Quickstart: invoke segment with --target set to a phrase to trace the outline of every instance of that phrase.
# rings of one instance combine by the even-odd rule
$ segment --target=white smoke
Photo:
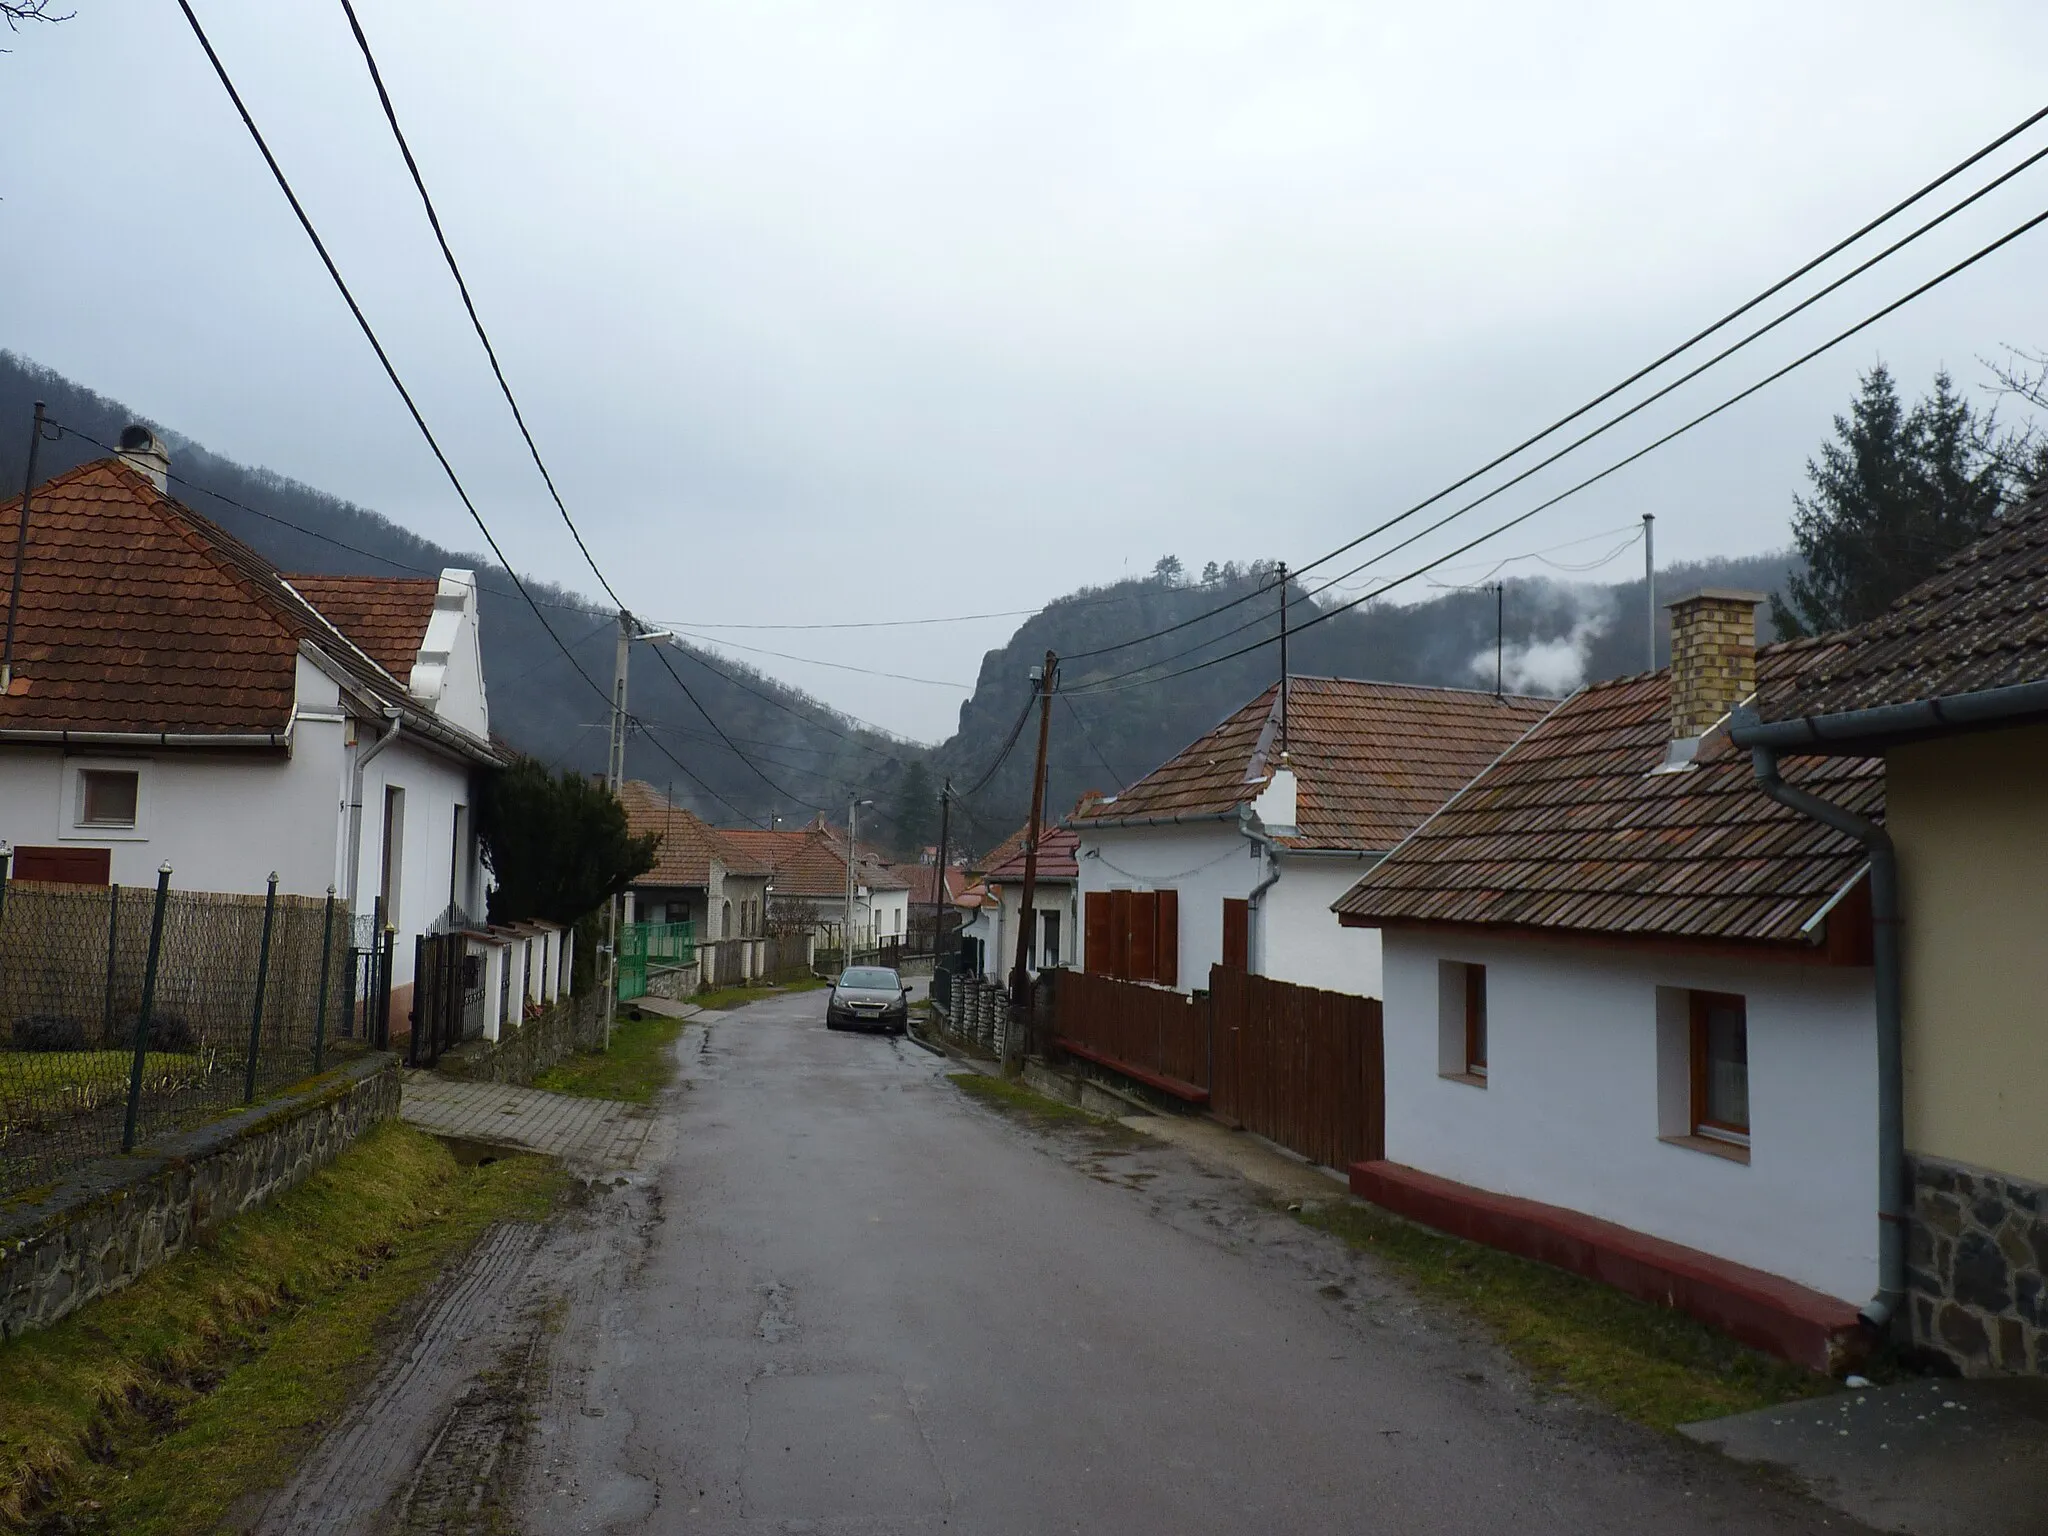
[[[1564,611],[1556,613],[1557,620],[1570,616],[1570,628],[1555,637],[1508,644],[1500,658],[1501,686],[1507,691],[1561,697],[1584,683],[1592,643],[1606,633],[1612,618],[1612,601],[1602,594],[1576,592],[1569,588],[1553,587],[1548,595],[1553,602],[1562,597]],[[1470,671],[1489,683],[1495,678],[1496,654],[1491,646],[1473,655]]]

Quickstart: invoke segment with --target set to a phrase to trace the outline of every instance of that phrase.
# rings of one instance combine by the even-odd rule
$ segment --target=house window
[[[1487,970],[1486,966],[1445,960],[1439,962],[1438,1014],[1439,1018],[1439,1075],[1476,1086],[1487,1087],[1489,1050]]]
[[[1056,968],[1060,962],[1061,915],[1057,910],[1042,910],[1039,914],[1041,924],[1042,942],[1041,950],[1042,956],[1041,967],[1047,969]]]
[[[1691,1093],[1691,1134],[1747,1147],[1750,1127],[1748,1091],[1746,1008],[1743,996],[1694,990],[1690,995]]]
[[[139,799],[139,773],[134,770],[88,769],[79,773],[79,801],[77,824],[84,827],[134,827],[137,822]]]
[[[404,790],[396,785],[385,788],[382,846],[382,871],[379,888],[383,903],[384,923],[392,928],[399,926],[399,902],[401,868],[403,852]]]

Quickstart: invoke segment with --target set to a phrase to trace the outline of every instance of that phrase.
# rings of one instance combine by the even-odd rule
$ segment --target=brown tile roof
[[[1079,833],[1069,827],[1055,826],[1044,829],[1040,840],[1037,874],[1039,878],[1053,880],[1078,880],[1078,853]],[[1027,829],[1020,829],[1017,846],[999,862],[993,863],[984,870],[984,877],[990,883],[1022,881],[1025,865],[1025,850],[1021,839]]]
[[[292,574],[284,578],[363,651],[402,683],[408,682],[433,612],[439,584],[434,578],[400,578],[346,575]]]
[[[928,907],[932,904],[939,886],[937,865],[898,863],[890,866],[892,874],[907,886],[913,905]],[[944,872],[946,896],[949,903],[956,905],[970,883],[967,871],[957,867],[949,867]]]
[[[813,824],[789,831],[752,829],[719,829],[720,835],[770,869],[776,896],[845,901],[846,878],[843,834]],[[858,882],[872,890],[899,890],[907,885],[884,864],[864,850],[857,864]]]
[[[256,552],[168,496],[125,462],[113,457],[78,466],[34,488],[24,563],[14,686],[0,702],[0,731],[234,736],[284,731],[292,717],[300,645],[309,644],[358,693],[399,708],[412,725],[482,761],[497,761],[496,753],[411,701],[402,684],[349,640]],[[0,546],[11,550],[20,518],[19,495],[0,505]]]
[[[1028,825],[1019,827],[991,849],[978,860],[970,865],[970,872],[977,875],[985,875],[990,868],[1005,862],[1014,854],[1021,850],[1028,835]]]
[[[634,883],[643,888],[707,887],[711,861],[715,856],[729,875],[758,876],[770,873],[767,864],[732,840],[731,835],[706,823],[682,806],[672,806],[663,791],[643,781],[626,781],[620,789],[630,831],[637,836],[654,833],[663,837],[654,866]]]
[[[1317,677],[1294,677],[1288,691],[1288,759],[1297,779],[1297,835],[1280,839],[1288,846],[1370,851],[1388,850],[1554,706],[1555,700],[1463,690]],[[1259,796],[1279,758],[1276,684],[1160,768],[1114,798],[1083,806],[1070,821],[1081,828],[1132,818],[1223,815]]]
[[[1703,739],[1693,769],[1659,774],[1670,730],[1669,673],[1662,671],[1587,688],[1564,703],[1336,902],[1338,913],[1375,922],[1437,922],[1638,936],[1791,941],[1857,876],[1867,860],[1860,844],[1769,800],[1756,786],[1749,756],[1728,744],[1725,721]],[[1882,817],[1882,761],[1865,758],[1787,758],[1785,778],[1867,817]],[[1760,679],[1775,685],[1823,653],[1816,644],[1767,647],[1757,656]]]
[[[1765,721],[1832,714],[1974,692],[2048,679],[2048,493],[2040,493],[2003,519],[1997,531],[1955,556],[1876,619],[1836,637],[1811,668],[1759,691],[1758,712]]]

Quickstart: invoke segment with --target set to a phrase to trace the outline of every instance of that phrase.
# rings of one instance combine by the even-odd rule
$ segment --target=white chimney
[[[123,429],[118,440],[120,459],[152,482],[160,492],[168,492],[169,453],[166,447],[149,428],[139,425],[131,425]]]

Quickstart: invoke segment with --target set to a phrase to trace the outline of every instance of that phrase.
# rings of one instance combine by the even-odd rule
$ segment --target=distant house
[[[1899,1181],[1896,1216],[1905,1216],[1903,1272],[1911,1339],[1971,1371],[2048,1371],[2048,948],[2048,540],[2048,485],[2037,485],[2029,502],[2007,514],[1997,530],[1869,623],[1832,639],[1801,671],[1765,679],[1753,715],[1736,719],[1731,736],[1769,761],[1783,755],[1786,780],[1808,753],[1835,763],[1881,753],[1887,779],[1884,829],[1896,853],[1898,941],[1899,1141],[1883,1153]]]
[[[60,474],[31,492],[10,674],[0,701],[0,832],[10,847],[13,879],[149,886],[167,862],[177,888],[260,894],[273,870],[283,892],[316,897],[330,889],[365,922],[376,911],[396,930],[393,1017],[403,1021],[410,1001],[413,937],[436,926],[463,925],[483,894],[472,813],[479,775],[504,761],[490,743],[475,581],[463,570],[432,578],[284,576],[252,550],[166,494],[168,454],[148,431],[130,428],[120,454]],[[20,532],[22,499],[0,504],[0,545],[10,556]]]
[[[845,833],[829,826],[821,815],[806,826],[793,830],[721,829],[719,836],[767,868],[766,898],[771,921],[779,913],[804,912],[813,923],[821,944],[838,945],[847,923],[847,855]],[[853,937],[856,946],[901,939],[908,934],[910,885],[875,852],[862,847],[854,859]]]
[[[760,857],[682,807],[675,806],[664,792],[640,780],[624,782],[620,795],[632,834],[660,837],[655,865],[627,891],[626,921],[662,924],[688,922],[699,951],[727,946],[741,951],[728,963],[713,962],[702,967],[708,977],[738,973],[743,980],[761,971],[760,942],[767,933],[767,902],[772,870]]]
[[[893,863],[888,869],[905,884],[909,928],[921,944],[930,942],[934,910],[942,915],[945,936],[955,935],[966,911],[961,902],[973,881],[966,868],[955,865],[941,869],[935,861],[936,849],[927,849],[931,857],[916,863]]]
[[[1079,871],[1077,861],[1079,834],[1069,825],[1048,826],[1041,833],[1032,906],[1034,917],[1030,936],[1028,969],[1033,973],[1073,965],[1079,944]],[[1016,962],[1022,907],[1028,827],[1020,829],[982,861],[981,890],[971,931],[982,974],[995,981],[1009,975]]]
[[[1642,1294],[1688,1306],[1754,1342],[1822,1367],[1878,1283],[1876,1060],[1867,854],[1856,841],[1767,798],[1728,732],[1728,711],[1754,690],[1795,680],[1826,653],[1812,643],[1754,649],[1755,596],[1710,591],[1672,604],[1675,668],[1585,688],[1553,711],[1373,868],[1335,907],[1356,937],[1378,940],[1384,969],[1385,1160],[1353,1169],[1354,1190],[1409,1215],[1626,1283]],[[1884,814],[1883,764],[1850,757],[1788,762],[1789,781],[1868,817]]]
[[[1188,989],[1206,986],[1210,966],[1221,963],[1304,985],[1371,996],[1381,992],[1377,948],[1341,934],[1329,906],[1369,867],[1544,715],[1555,701],[1470,691],[1319,677],[1292,677],[1283,700],[1277,684],[1121,794],[1083,805],[1070,820],[1078,839],[1078,888],[1083,909],[1079,964],[1087,970]]]

